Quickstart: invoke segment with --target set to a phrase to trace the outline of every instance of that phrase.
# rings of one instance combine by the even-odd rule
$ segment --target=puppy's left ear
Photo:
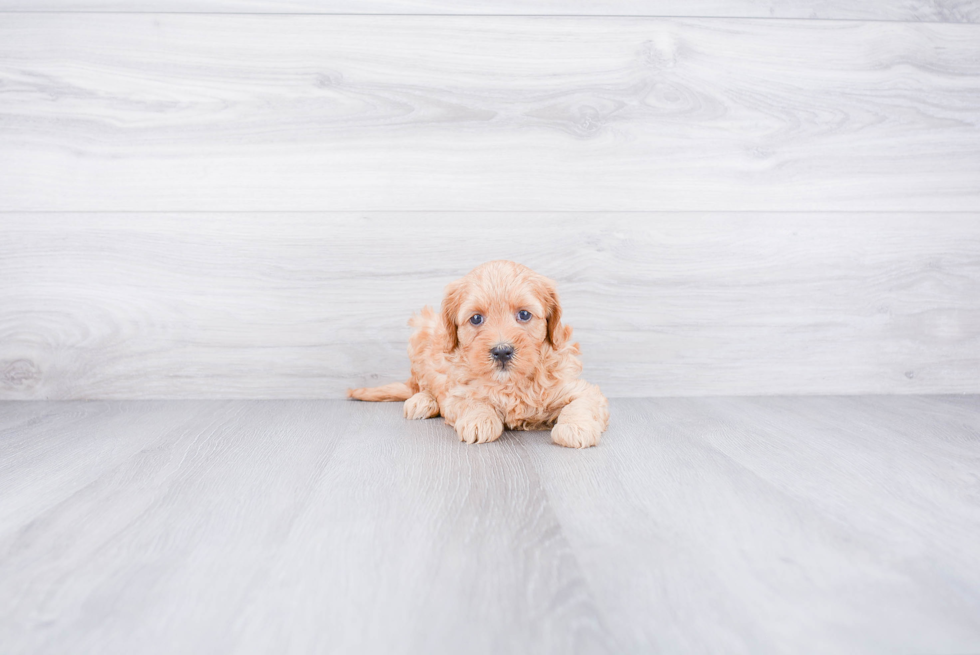
[[[545,308],[547,316],[547,341],[556,349],[565,345],[568,337],[568,332],[561,323],[562,311],[560,301],[558,296],[555,281],[543,277],[540,289],[540,296]]]

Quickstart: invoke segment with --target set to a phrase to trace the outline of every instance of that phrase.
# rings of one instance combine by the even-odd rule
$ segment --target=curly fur
[[[596,386],[580,380],[579,345],[571,342],[572,328],[561,323],[561,308],[554,282],[519,264],[507,261],[492,261],[478,267],[464,277],[448,285],[440,314],[426,306],[408,322],[414,329],[408,346],[412,374],[406,383],[348,390],[348,396],[359,400],[380,401],[403,400],[406,419],[423,419],[442,415],[466,443],[481,443],[496,440],[504,429],[521,430],[551,429],[552,441],[563,446],[583,448],[596,445],[608,422],[607,401]],[[514,355],[505,365],[495,360],[490,350],[502,343],[512,346]],[[469,321],[474,314],[483,316],[483,324],[475,326]],[[517,316],[522,309],[531,313],[531,319],[522,322]]]

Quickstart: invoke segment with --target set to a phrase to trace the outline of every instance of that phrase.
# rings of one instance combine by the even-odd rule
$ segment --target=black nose
[[[512,359],[514,352],[514,347],[508,344],[500,344],[490,350],[492,356],[495,361],[504,365]]]

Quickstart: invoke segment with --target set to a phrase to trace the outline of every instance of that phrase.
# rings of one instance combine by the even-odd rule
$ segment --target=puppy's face
[[[523,266],[510,262],[498,261],[484,264],[448,287],[443,309],[447,340],[446,351],[462,350],[462,360],[474,375],[499,380],[512,376],[528,376],[539,363],[543,347],[559,347],[558,341],[564,333],[560,326],[561,309],[553,282]]]

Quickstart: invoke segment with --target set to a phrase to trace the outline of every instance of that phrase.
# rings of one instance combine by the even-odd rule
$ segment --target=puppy
[[[562,446],[581,448],[595,446],[608,423],[608,404],[598,387],[578,379],[582,367],[576,356],[580,353],[578,344],[570,342],[572,328],[561,323],[561,308],[554,282],[515,262],[493,261],[480,266],[447,287],[439,316],[428,306],[408,322],[414,329],[408,348],[411,365],[411,378],[405,383],[348,390],[348,397],[369,401],[404,401],[404,416],[410,419],[425,419],[441,415],[465,443],[484,443],[496,440],[504,429],[535,430],[550,428],[553,442]]]

